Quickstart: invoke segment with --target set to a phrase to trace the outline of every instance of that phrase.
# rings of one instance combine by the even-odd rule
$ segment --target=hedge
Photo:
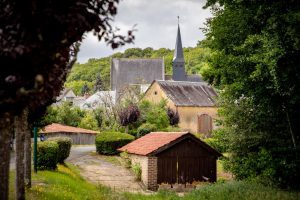
[[[58,163],[64,163],[64,160],[69,157],[70,152],[72,144],[72,140],[70,138],[66,137],[53,137],[48,139],[49,141],[53,141],[57,142],[58,146],[59,146],[58,155]]]
[[[137,130],[137,138],[141,137],[153,131],[156,131],[157,129],[156,125],[148,123],[145,123],[141,125]]]
[[[54,141],[45,141],[43,142],[38,142],[37,149],[37,167],[40,169],[56,169],[58,160],[59,145]]]
[[[95,143],[96,145],[96,151],[100,154],[104,154],[111,155],[118,154],[118,153],[117,149],[125,145],[134,140],[134,136],[125,133],[117,132],[101,132],[96,135]]]

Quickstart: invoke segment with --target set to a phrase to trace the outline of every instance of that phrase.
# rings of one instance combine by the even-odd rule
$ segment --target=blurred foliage
[[[230,156],[227,165],[237,179],[257,178],[262,181],[286,187],[295,187],[299,189],[300,169],[299,151],[300,147],[300,114],[299,110],[300,104],[300,33],[300,6],[299,1],[289,0],[257,1],[241,0],[237,1],[225,0],[208,0],[206,7],[210,7],[214,17],[208,20],[205,31],[207,39],[199,44],[211,48],[212,53],[207,67],[202,68],[204,78],[221,90],[219,103],[221,107],[220,112],[222,119],[222,125],[224,132],[224,140],[228,145]]]

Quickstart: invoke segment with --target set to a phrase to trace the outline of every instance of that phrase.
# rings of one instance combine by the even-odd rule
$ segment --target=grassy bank
[[[300,199],[300,192],[285,191],[273,188],[267,187],[252,183],[231,181],[230,182],[211,184],[186,194],[184,197],[180,197],[173,192],[161,191],[153,195],[126,193],[119,193],[108,188],[100,185],[97,186],[87,182],[82,179],[77,168],[71,165],[59,165],[58,170],[56,171],[40,171],[36,174],[33,175],[33,188],[26,190],[26,198],[32,200],[38,200],[43,199],[50,200],[54,199],[79,200],[92,199],[103,200],[203,200],[201,199],[210,200],[257,200],[261,199],[266,200],[295,200]],[[12,172],[11,176],[10,187],[10,199],[14,199],[14,188],[13,179],[14,175]]]

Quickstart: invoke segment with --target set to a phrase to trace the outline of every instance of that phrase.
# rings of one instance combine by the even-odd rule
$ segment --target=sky
[[[126,34],[127,30],[129,30],[136,24],[137,31],[134,32],[135,38],[134,44],[128,44],[120,48],[113,50],[102,41],[99,42],[96,37],[94,37],[92,33],[87,33],[85,38],[82,43],[78,57],[78,63],[86,63],[91,58],[99,58],[107,56],[117,52],[123,52],[128,48],[142,48],[151,47],[155,49],[164,48],[174,49],[176,37],[178,20],[176,16],[180,17],[179,23],[180,23],[181,34],[183,47],[195,47],[198,41],[204,39],[204,35],[199,28],[205,26],[204,24],[207,18],[211,17],[210,9],[203,9],[206,0],[121,0],[118,9],[118,13],[114,19],[113,26],[120,28],[122,32]]]

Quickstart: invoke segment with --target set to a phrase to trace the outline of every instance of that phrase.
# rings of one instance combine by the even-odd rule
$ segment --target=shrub
[[[72,140],[70,138],[66,137],[53,137],[48,139],[48,141],[55,141],[58,145],[59,148],[58,153],[58,163],[64,163],[64,160],[69,157],[70,152],[72,144]]]
[[[179,122],[179,115],[177,111],[176,112],[174,111],[170,108],[167,109],[167,114],[169,118],[169,122],[171,126],[172,125],[173,126],[178,124]]]
[[[134,140],[134,137],[131,135],[125,133],[115,132],[102,132],[97,134],[95,142],[96,144],[96,151],[100,154],[104,154],[113,155],[118,153],[117,149],[127,144],[133,140]]]
[[[136,180],[140,181],[141,180],[141,176],[142,172],[141,165],[138,163],[136,163],[132,165],[132,170],[135,175]]]
[[[153,131],[156,131],[157,129],[157,127],[153,124],[147,123],[145,123],[141,125],[137,130],[137,138],[141,137]]]
[[[56,169],[58,160],[59,146],[56,141],[46,141],[44,142],[39,142],[37,146],[37,167],[40,169]]]
[[[203,139],[204,141],[212,147],[216,149],[218,151],[222,153],[227,152],[229,147],[228,146],[229,141],[228,140],[225,135],[225,133],[223,129],[216,129],[218,130],[214,130],[212,134],[212,137],[210,138]]]
[[[131,166],[131,160],[127,152],[125,151],[126,152],[122,152],[120,155],[120,156],[122,159],[122,165],[126,168],[130,168]]]

